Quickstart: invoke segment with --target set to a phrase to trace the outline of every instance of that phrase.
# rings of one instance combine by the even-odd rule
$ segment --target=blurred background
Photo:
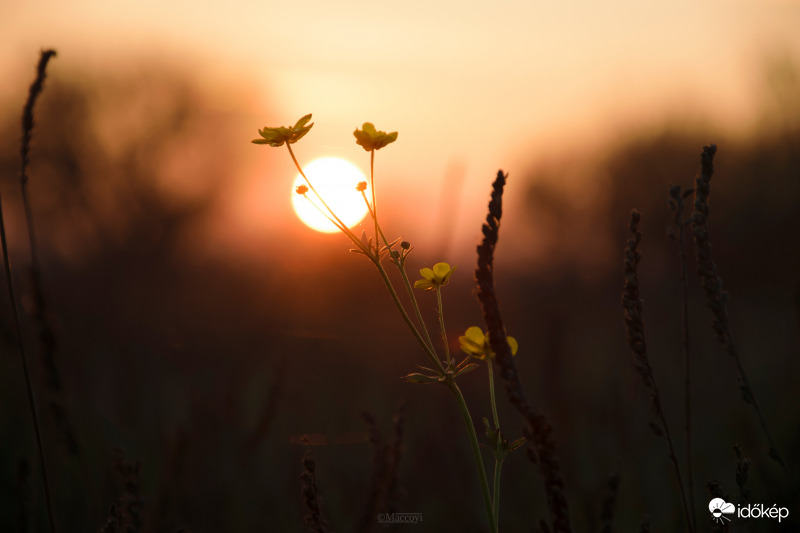
[[[55,515],[62,531],[100,530],[122,489],[116,458],[139,462],[145,531],[301,531],[300,436],[312,435],[325,514],[336,531],[354,530],[365,511],[374,451],[361,412],[372,412],[389,441],[397,402],[405,401],[405,427],[394,509],[424,514],[423,531],[483,531],[484,515],[464,430],[447,391],[407,384],[398,379],[425,362],[372,268],[341,235],[315,233],[295,218],[290,205],[295,170],[285,150],[251,145],[259,127],[291,124],[311,112],[316,126],[295,148],[302,163],[327,155],[345,158],[366,171],[370,161],[351,135],[365,120],[400,137],[376,156],[376,181],[386,233],[412,241],[411,271],[444,260],[459,267],[444,295],[447,326],[453,350],[466,327],[482,324],[471,275],[491,184],[498,168],[509,173],[496,266],[498,292],[509,333],[521,342],[517,360],[528,395],[549,417],[555,429],[576,531],[597,531],[608,478],[620,474],[616,526],[631,531],[648,515],[656,530],[682,529],[678,492],[665,444],[650,432],[647,393],[634,371],[621,317],[622,255],[630,209],[643,212],[641,281],[651,361],[681,450],[683,400],[678,248],[665,234],[673,216],[667,205],[668,184],[693,188],[703,144],[719,145],[711,198],[711,236],[716,260],[731,296],[730,315],[744,365],[790,471],[800,460],[798,404],[800,287],[800,110],[800,3],[784,1],[544,4],[540,2],[270,3],[94,2],[0,2],[0,73],[0,189],[54,491]],[[734,442],[751,458],[751,500],[800,510],[792,478],[767,457],[767,444],[752,410],[739,396],[734,365],[715,342],[689,249],[695,433],[693,507],[706,520],[709,478],[736,494]],[[0,530],[45,530],[44,503],[8,295],[4,288],[0,316],[0,495]],[[29,183],[48,309],[57,344],[53,363],[41,356],[19,184],[19,121],[40,48],[56,48],[36,114]],[[520,452],[506,461],[500,529],[527,531],[547,515],[538,470]],[[483,370],[461,380],[474,417],[490,416]],[[519,435],[523,422],[503,400],[500,415],[509,436]],[[435,300],[421,293],[422,310],[434,325]]]

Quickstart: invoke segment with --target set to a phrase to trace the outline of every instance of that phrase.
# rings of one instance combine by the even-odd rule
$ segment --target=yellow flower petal
[[[459,339],[460,346],[463,352],[469,355],[474,356],[478,356],[482,354],[483,350],[482,346],[477,345],[467,338],[462,335]]]
[[[428,291],[434,290],[435,286],[434,285],[431,281],[422,279],[420,280],[416,280],[414,284],[414,288],[421,289]]]
[[[511,337],[512,336],[507,336],[506,339],[510,348],[512,355],[516,355],[518,351],[518,343],[515,338]]]
[[[469,327],[466,331],[464,336],[459,337],[460,348],[469,355],[484,360],[489,350],[486,342],[486,338],[479,327]]]
[[[443,280],[445,276],[449,273],[450,269],[450,265],[443,262],[434,264],[433,271],[438,279]]]
[[[450,277],[456,268],[455,266],[451,268],[450,268],[443,278],[442,283],[442,285],[449,283]]]
[[[420,275],[427,280],[431,282],[433,282],[435,278],[435,274],[434,271],[429,268],[422,268],[420,271]]]
[[[314,123],[306,125],[311,118],[311,114],[301,117],[292,128],[284,127],[267,127],[258,130],[259,134],[262,138],[251,141],[256,144],[268,144],[273,147],[281,147],[284,143],[291,144],[296,142],[309,132]]]
[[[292,129],[296,131],[303,127],[308,123],[312,116],[312,114],[307,114],[299,119],[296,123]]]
[[[357,129],[353,132],[358,145],[362,146],[367,151],[371,151],[380,149],[393,142],[397,139],[398,132],[387,133],[383,131],[377,131],[373,124],[368,122],[363,124],[362,129]]]
[[[479,327],[474,326],[467,329],[465,333],[465,337],[475,344],[479,346],[483,346],[486,339],[483,332]]]

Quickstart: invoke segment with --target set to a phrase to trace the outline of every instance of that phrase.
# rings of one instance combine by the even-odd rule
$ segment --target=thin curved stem
[[[493,512],[496,529],[499,529],[499,512],[500,490],[500,480],[502,467],[504,460],[496,457],[495,460],[493,483],[494,483],[493,490]]]
[[[54,533],[56,531],[52,506],[48,473],[39,422],[38,415],[23,337],[20,317],[14,287],[8,250],[4,218],[2,208],[2,203],[0,199],[0,239],[6,276],[6,282],[11,304],[17,342],[21,358],[29,405],[33,422],[38,453],[41,466],[42,478],[50,532]]]
[[[457,384],[449,379],[446,383],[454,396],[465,424],[479,477],[485,510],[489,524],[491,533],[497,533],[497,524],[494,516],[492,500],[484,465],[473,421],[463,396]]]
[[[491,360],[487,360],[488,373],[490,396],[492,412],[495,426],[495,429],[499,429],[500,427],[499,419],[496,404],[494,383],[493,374],[493,366]]]
[[[312,205],[330,222],[338,229],[344,233],[344,227],[339,224],[339,223],[326,213],[323,209],[307,196],[307,194],[303,194],[303,197]]]
[[[372,197],[372,216],[375,226],[375,240],[376,254],[379,254],[379,228],[377,216],[376,191],[374,185],[374,165],[375,151],[374,149],[370,151],[370,185]]]
[[[495,448],[495,463],[493,481],[493,510],[494,518],[497,528],[499,525],[499,509],[500,487],[500,479],[502,466],[504,459],[500,454],[501,439],[500,426],[496,403],[493,373],[493,364],[491,360],[487,360],[490,400],[496,433]]]
[[[290,144],[286,143],[290,155],[296,167],[306,182],[308,186],[314,193],[331,215],[339,224],[341,227],[343,232],[355,242],[361,242],[338,217],[317,191],[299,164],[294,154]]]
[[[431,348],[433,350],[433,344],[430,336],[424,321],[417,301],[414,295],[412,286],[406,272],[403,264],[398,264],[397,267],[400,272],[407,292],[412,302],[412,306],[418,321],[421,325],[421,328],[426,340]]]
[[[393,261],[400,272],[405,287],[412,305],[416,317],[425,340],[430,350],[435,352],[432,341],[423,318],[417,301],[414,295],[412,286],[405,270],[403,261]],[[385,245],[388,249],[389,245],[388,240],[378,223],[377,230]],[[361,191],[362,196],[368,208],[370,215],[374,217],[374,212],[368,200],[364,191]]]
[[[441,287],[437,285],[436,288],[437,301],[438,307],[438,311],[440,326],[446,359],[449,366],[450,360],[449,345],[446,332],[443,315],[443,307],[441,295]]]
[[[384,268],[377,259],[373,259],[373,263],[376,267],[392,299],[406,324],[409,328],[417,341],[434,364],[439,372],[443,375],[445,374],[445,369],[435,352],[424,340],[417,329],[400,301],[394,288]]]
[[[676,222],[678,226],[679,255],[681,272],[680,276],[682,300],[682,340],[685,363],[685,420],[687,479],[690,503],[696,501],[694,493],[692,459],[691,379],[691,368],[688,299],[688,280],[686,250],[684,234],[685,223],[682,219],[683,205],[682,200],[676,216]],[[696,515],[693,506],[690,506],[690,517],[692,521],[692,527],[696,529]]]

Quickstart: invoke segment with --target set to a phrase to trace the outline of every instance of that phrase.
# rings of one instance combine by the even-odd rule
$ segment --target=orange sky
[[[439,200],[445,174],[462,172],[465,186],[461,218],[479,221],[491,178],[499,167],[519,176],[538,153],[602,139],[637,121],[658,119],[672,112],[703,112],[733,131],[755,116],[760,81],[759,67],[765,56],[776,53],[800,54],[800,3],[780,0],[738,1],[600,2],[585,0],[558,3],[537,1],[457,2],[270,1],[208,2],[151,1],[125,2],[0,0],[0,66],[5,78],[30,77],[37,50],[44,45],[59,49],[59,66],[74,63],[105,65],[135,53],[172,57],[198,70],[198,78],[242,88],[237,95],[220,94],[220,106],[253,121],[241,139],[247,143],[259,127],[292,123],[305,113],[314,112],[315,128],[297,151],[304,161],[333,154],[347,158],[366,169],[366,154],[353,143],[352,129],[369,120],[380,129],[401,132],[398,142],[379,154],[380,193],[412,203],[417,216]],[[294,175],[286,155],[260,148],[249,152],[243,167],[255,173],[267,158],[278,159],[289,189]],[[18,91],[0,87],[0,99],[18,98]],[[473,241],[476,228],[470,227],[461,238]],[[241,102],[239,94],[248,94],[251,101]]]

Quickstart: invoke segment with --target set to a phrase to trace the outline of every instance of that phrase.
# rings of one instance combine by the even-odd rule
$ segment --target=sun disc
[[[356,189],[357,183],[368,180],[360,169],[346,160],[335,157],[325,157],[313,161],[302,169],[324,201],[347,227],[352,227],[362,220],[367,213],[368,209],[360,193]],[[321,232],[330,233],[338,231],[337,227],[320,211],[319,207],[329,215],[325,207],[315,193],[309,190],[305,196],[296,194],[297,185],[308,185],[302,175],[298,174],[292,186],[292,205],[299,219],[310,228]]]

